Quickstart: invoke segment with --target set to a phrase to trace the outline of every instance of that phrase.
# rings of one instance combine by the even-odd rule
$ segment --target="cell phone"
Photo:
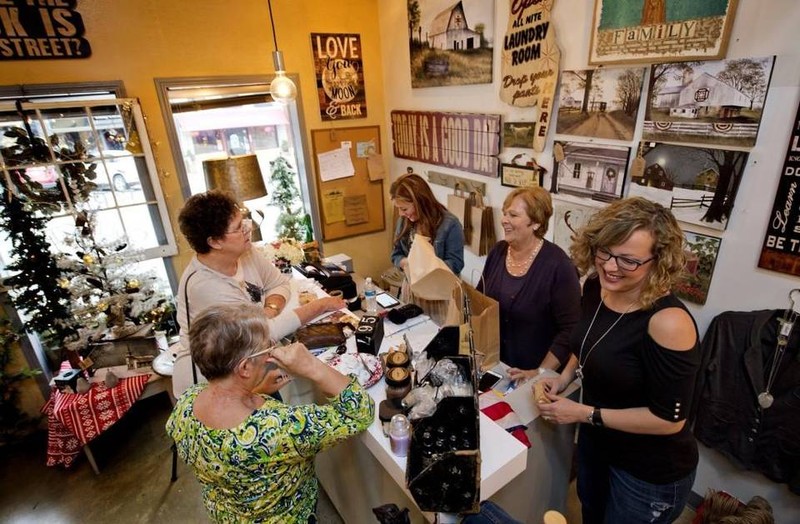
[[[395,298],[389,294],[384,292],[377,295],[376,297],[376,301],[378,305],[385,309],[388,309],[398,305],[400,302]]]
[[[498,382],[504,377],[499,374],[490,370],[483,373],[479,381],[479,391],[484,392],[488,391]]]

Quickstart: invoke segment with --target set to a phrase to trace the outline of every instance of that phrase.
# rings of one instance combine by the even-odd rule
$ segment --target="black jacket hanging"
[[[713,320],[703,340],[702,348],[703,360],[695,391],[694,409],[696,413],[694,432],[699,441],[718,450],[746,469],[758,471],[775,481],[788,483],[790,491],[800,494],[800,361],[797,356],[800,343],[800,325],[795,326],[771,389],[774,401],[771,407],[762,410],[757,401],[758,395],[765,391],[768,373],[775,354],[779,324],[778,319],[783,314],[783,310],[761,310],[749,312],[723,312]]]

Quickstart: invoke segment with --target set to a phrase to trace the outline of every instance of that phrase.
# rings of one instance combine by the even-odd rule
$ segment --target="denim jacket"
[[[459,275],[464,265],[464,240],[463,227],[456,216],[447,210],[433,240],[433,246],[436,256],[445,262],[455,275]],[[398,239],[391,254],[391,259],[394,266],[399,267],[400,261],[408,256],[411,242],[407,235],[402,238]],[[397,222],[395,230],[395,237],[401,232],[405,218],[400,218]]]

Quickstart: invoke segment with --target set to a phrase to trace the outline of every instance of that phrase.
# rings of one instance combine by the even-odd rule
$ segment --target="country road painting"
[[[556,134],[580,136],[625,141],[632,141],[641,96],[644,69],[615,68],[590,70],[568,71],[563,72],[559,93],[559,105],[556,129]]]

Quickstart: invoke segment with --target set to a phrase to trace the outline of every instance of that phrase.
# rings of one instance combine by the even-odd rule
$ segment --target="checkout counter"
[[[518,521],[540,523],[545,512],[551,509],[565,512],[576,425],[554,425],[541,420],[528,385],[508,395],[504,400],[509,403],[527,427],[526,433],[532,445],[530,449],[485,415],[480,413],[480,497],[496,503]],[[405,473],[406,459],[392,455],[388,437],[384,436],[377,407],[385,397],[385,383],[382,379],[368,389],[376,404],[374,423],[364,433],[318,455],[316,461],[316,471],[321,484],[346,523],[376,522],[372,508],[391,503],[401,508],[409,508],[412,523],[434,522],[436,514],[419,511],[406,487]],[[390,347],[401,345],[404,335],[416,351],[424,349],[440,328],[424,315],[397,325],[384,318],[384,336],[379,353],[388,352]],[[308,382],[296,379],[281,390],[285,401],[294,404],[325,401],[317,396]],[[310,283],[300,278],[293,281],[295,291],[308,290]],[[354,336],[347,340],[348,352],[355,351]],[[578,388],[574,383],[564,394],[573,394]],[[448,516],[439,513],[439,522],[447,522]]]

